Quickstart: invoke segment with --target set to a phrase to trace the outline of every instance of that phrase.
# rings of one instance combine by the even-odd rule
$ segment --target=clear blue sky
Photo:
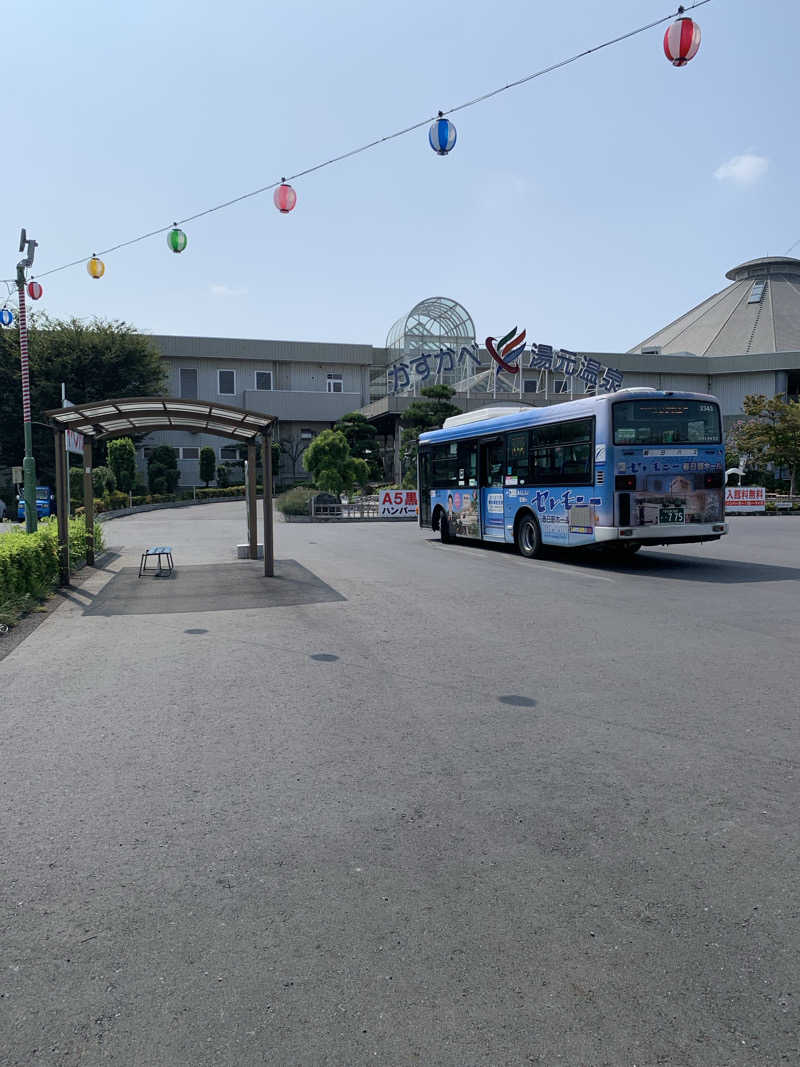
[[[783,253],[799,236],[796,46],[800,33],[800,5],[789,0],[714,0],[694,13],[704,33],[699,54],[685,69],[672,68],[664,57],[658,28],[454,116],[459,143],[448,157],[434,155],[424,129],[296,182],[299,203],[291,216],[278,215],[269,193],[188,225],[188,249],[175,256],[162,235],[106,257],[106,277],[93,282],[82,265],[44,279],[40,308],[55,316],[122,318],[149,332],[382,343],[392,322],[427,295],[453,296],[471,311],[479,338],[526,326],[529,338],[580,350],[623,351],[726,284],[725,269],[758,255]],[[39,241],[36,268],[46,270],[238,195],[407,125],[674,10],[665,0],[564,0],[559,3],[411,0],[266,3],[261,0],[139,0],[134,4],[43,0],[7,6],[3,18],[4,149],[0,277],[13,276],[20,225]]]

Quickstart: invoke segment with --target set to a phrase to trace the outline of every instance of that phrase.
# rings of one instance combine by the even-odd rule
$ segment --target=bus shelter
[[[257,450],[261,448],[263,473],[264,575],[271,578],[274,574],[274,547],[272,501],[272,459],[271,444],[272,426],[277,417],[235,407],[195,400],[157,397],[140,397],[105,400],[47,411],[46,416],[54,432],[55,449],[59,566],[61,584],[68,584],[70,575],[66,438],[67,429],[82,434],[84,438],[84,501],[87,535],[87,563],[94,567],[94,497],[92,475],[92,451],[94,442],[116,437],[139,435],[158,430],[191,431],[229,438],[247,446],[248,466],[248,526],[249,558],[257,559],[258,549],[256,468]]]

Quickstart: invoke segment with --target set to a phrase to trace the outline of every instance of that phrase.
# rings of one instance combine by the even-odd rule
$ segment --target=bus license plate
[[[685,521],[683,510],[661,509],[659,520],[660,524],[683,524]]]

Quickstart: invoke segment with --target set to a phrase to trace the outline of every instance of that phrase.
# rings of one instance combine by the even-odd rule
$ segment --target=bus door
[[[431,523],[431,453],[430,448],[420,448],[418,454],[418,486],[419,526],[427,528]]]
[[[481,531],[483,539],[497,541],[505,541],[504,516],[504,480],[506,457],[506,448],[505,437],[496,437],[480,443],[480,497]]]

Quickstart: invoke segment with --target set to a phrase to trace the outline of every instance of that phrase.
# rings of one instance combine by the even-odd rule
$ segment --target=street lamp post
[[[23,464],[23,471],[26,531],[32,533],[37,531],[36,480],[36,468],[32,445],[32,437],[27,322],[25,296],[25,269],[32,267],[37,241],[27,239],[24,227],[21,232],[19,251],[27,253],[17,266],[17,284],[19,300],[19,335],[22,385],[25,453]]]

